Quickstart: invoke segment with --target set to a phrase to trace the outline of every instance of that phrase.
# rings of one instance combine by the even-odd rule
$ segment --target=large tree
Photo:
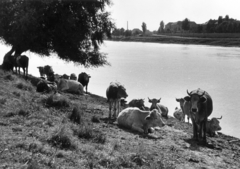
[[[72,61],[83,65],[87,67],[91,66],[94,67],[103,66],[107,64],[106,55],[99,51],[99,46],[103,41],[105,33],[109,38],[112,29],[115,25],[111,22],[110,13],[106,12],[105,9],[106,5],[110,5],[110,0],[32,0],[0,0],[0,40],[7,45],[11,45],[13,48],[16,56],[21,54],[26,51],[30,51],[45,56],[49,56],[52,52],[57,54],[59,58],[68,61]]]

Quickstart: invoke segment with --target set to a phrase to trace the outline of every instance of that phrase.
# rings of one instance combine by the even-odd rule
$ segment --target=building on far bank
[[[170,22],[165,25],[165,32],[169,32],[174,33],[184,32],[184,30],[182,28],[182,21],[177,21],[179,22]],[[197,24],[194,22],[190,21],[190,28],[189,30],[195,29],[197,28]]]

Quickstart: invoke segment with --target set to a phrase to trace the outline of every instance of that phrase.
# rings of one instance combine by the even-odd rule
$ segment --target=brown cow
[[[189,124],[190,112],[190,102],[188,102],[185,100],[183,99],[185,98],[178,98],[180,99],[176,98],[176,101],[180,103],[180,106],[182,110],[183,116],[183,117],[182,121],[185,122],[185,115],[187,115],[188,122]]]
[[[151,104],[150,110],[157,109],[162,116],[162,117],[166,117],[164,118],[168,119],[168,108],[166,106],[159,104],[161,99],[162,98],[158,99],[153,98],[155,99],[150,99],[148,98],[150,103],[152,103],[152,106]]]
[[[213,110],[213,104],[211,96],[205,91],[199,88],[199,89],[192,91],[189,93],[187,89],[187,94],[190,95],[183,98],[190,103],[191,118],[193,126],[193,138],[197,140],[202,138],[205,145],[206,142],[207,144],[206,135],[206,127],[207,119],[211,114]],[[198,133],[198,125],[200,129]]]
[[[128,96],[126,92],[126,90],[124,86],[117,82],[111,82],[109,86],[106,91],[107,101],[108,99],[109,105],[109,119],[111,119],[111,112],[113,104],[114,104],[114,118],[118,118],[117,117],[120,111],[120,99],[122,98],[126,98]]]

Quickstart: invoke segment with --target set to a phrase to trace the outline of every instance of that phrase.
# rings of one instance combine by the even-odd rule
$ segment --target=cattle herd
[[[153,99],[148,98],[149,103],[151,103],[150,109],[144,105],[144,99],[134,99],[127,104],[124,99],[128,96],[125,87],[118,82],[111,82],[107,89],[106,93],[107,99],[109,103],[109,119],[112,118],[112,108],[114,112],[113,118],[116,118],[118,125],[124,127],[146,134],[150,131],[154,131],[154,127],[155,128],[161,127],[165,125],[165,121],[169,118],[168,112],[168,108],[160,103],[161,98],[157,99],[153,98]],[[216,118],[208,119],[211,114],[213,110],[213,104],[211,96],[205,91],[199,88],[190,92],[186,91],[188,95],[183,98],[176,99],[176,101],[180,103],[180,108],[176,108],[174,114],[173,112],[174,117],[180,121],[185,122],[185,115],[188,119],[189,124],[189,117],[192,123],[193,129],[193,138],[198,141],[200,141],[205,144],[207,143],[206,134],[212,137],[217,135],[217,131],[221,130],[219,123],[220,118]],[[123,109],[124,110],[120,111],[120,104]]]
[[[127,103],[124,99],[128,97],[125,87],[120,82],[111,82],[107,88],[106,92],[107,100],[109,104],[109,120],[113,119],[116,120],[119,126],[126,127],[144,134],[148,134],[149,131],[154,131],[154,128],[158,128],[164,126],[166,121],[169,117],[168,112],[168,108],[160,103],[161,98],[159,99],[152,99],[148,98],[149,103],[151,103],[151,107],[149,108],[144,105],[144,99],[134,99],[127,104]],[[186,115],[189,123],[189,119],[191,119],[193,130],[193,139],[206,143],[206,133],[210,136],[217,136],[217,131],[221,130],[219,123],[219,118],[207,119],[212,114],[213,108],[213,102],[211,96],[205,91],[199,88],[190,92],[187,91],[187,96],[180,98],[176,98],[176,101],[180,103],[180,108],[176,108],[173,116],[181,122],[185,122]],[[84,93],[84,86],[87,94],[88,91],[88,83],[91,76],[84,72],[81,73],[77,76],[73,73],[69,76],[65,74],[61,76],[57,74],[55,74],[51,66],[47,65],[42,67],[38,67],[41,79],[37,85],[37,92],[44,92],[57,91],[68,92],[83,95]],[[29,60],[27,56],[23,55],[17,56],[13,56],[14,49],[13,48],[4,56],[4,60],[2,66],[5,69],[14,71],[14,66],[16,69],[16,73],[20,73],[20,68],[22,68],[26,78],[28,75],[28,64]],[[111,115],[113,110],[113,116]]]

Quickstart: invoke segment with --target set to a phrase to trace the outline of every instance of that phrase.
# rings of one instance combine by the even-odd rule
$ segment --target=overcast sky
[[[128,22],[128,28],[131,29],[137,28],[141,29],[142,22],[145,22],[148,30],[152,31],[158,29],[161,21],[163,20],[166,25],[169,22],[174,22],[182,20],[186,18],[190,19],[190,21],[194,21],[199,24],[207,22],[210,19],[218,19],[219,15],[224,17],[228,14],[230,18],[240,20],[240,0],[112,0],[112,4],[108,10],[113,15],[111,15],[113,19],[116,24],[117,28],[127,28],[127,20]]]

